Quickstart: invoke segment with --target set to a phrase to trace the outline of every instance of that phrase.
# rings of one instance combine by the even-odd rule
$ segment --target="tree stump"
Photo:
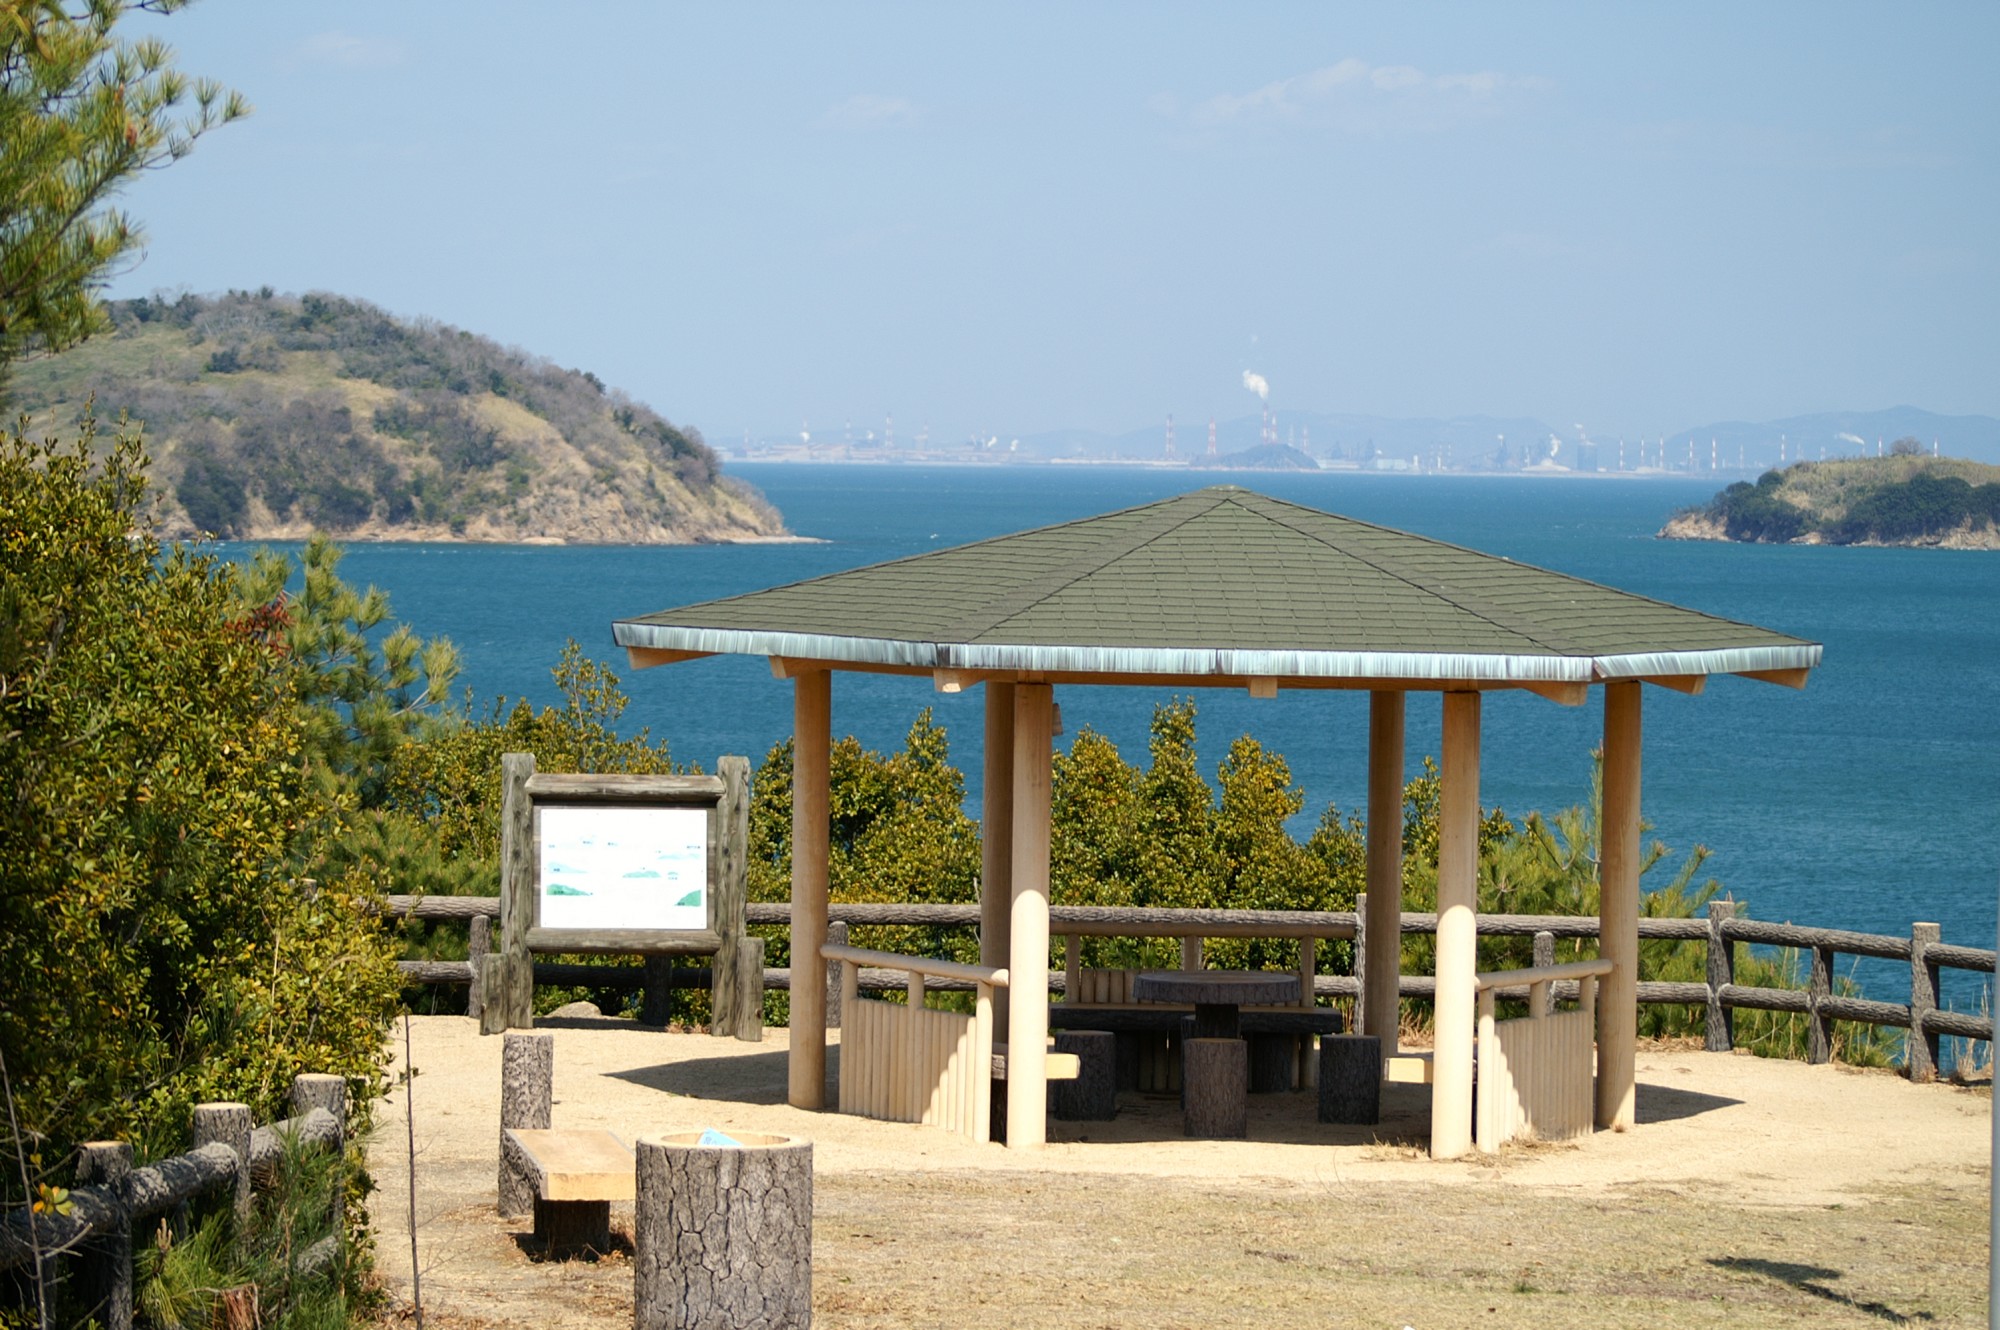
[[[642,1137],[636,1143],[635,1330],[744,1330],[811,1326],[812,1200],[812,1144],[785,1136],[739,1133],[740,1146],[700,1146],[698,1132]]]
[[[1370,1035],[1330,1035],[1321,1035],[1318,1102],[1318,1120],[1324,1123],[1373,1124],[1379,1122],[1382,1063],[1379,1037]]]
[[[552,1123],[553,1036],[548,1034],[507,1034],[503,1037],[501,1129],[549,1129]],[[500,1154],[497,1210],[505,1218],[529,1213],[536,1197],[532,1181],[517,1165],[513,1164],[504,1148]]]
[[[80,1146],[75,1175],[76,1186],[105,1186],[112,1190],[118,1209],[125,1218],[122,1224],[94,1230],[79,1248],[75,1271],[75,1295],[84,1316],[109,1330],[131,1330],[133,1323],[133,1253],[129,1218],[133,1146],[123,1142],[92,1142]]]
[[[1257,1033],[1247,1036],[1249,1059],[1249,1092],[1254,1094],[1287,1093],[1293,1089],[1297,1060],[1298,1036],[1286,1033]]]
[[[1080,1069],[1077,1079],[1050,1081],[1051,1114],[1055,1119],[1069,1121],[1105,1121],[1115,1118],[1117,1110],[1117,1038],[1111,1031],[1063,1030],[1055,1033],[1055,1052],[1078,1054]]]
[[[1248,1050],[1242,1039],[1196,1037],[1183,1040],[1183,1080],[1182,1091],[1185,1135],[1192,1138],[1217,1139],[1241,1139],[1247,1136],[1246,1086],[1248,1071]]]
[[[215,1142],[226,1145],[236,1152],[237,1160],[233,1197],[233,1208],[240,1242],[251,1215],[252,1195],[250,1156],[254,1119],[249,1105],[233,1102],[217,1102],[197,1105],[193,1109],[192,1136],[195,1148]]]

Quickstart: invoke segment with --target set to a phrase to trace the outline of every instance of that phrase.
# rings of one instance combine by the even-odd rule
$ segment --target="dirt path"
[[[555,1125],[636,1135],[712,1127],[803,1136],[816,1144],[815,1308],[827,1327],[1032,1326],[1407,1326],[1984,1324],[1990,1094],[1946,1085],[1911,1086],[1894,1075],[1670,1049],[1641,1050],[1638,1130],[1443,1164],[1425,1158],[1426,1091],[1392,1086],[1379,1128],[1322,1126],[1307,1095],[1254,1096],[1249,1141],[1187,1142],[1172,1098],[1126,1094],[1114,1123],[1051,1125],[1051,1146],[1035,1155],[973,1145],[936,1130],[795,1110],[785,1105],[785,1031],[770,1031],[761,1046],[606,1022],[548,1022],[556,1035]],[[630,1324],[631,1268],[625,1252],[594,1263],[535,1260],[519,1223],[495,1216],[500,1044],[460,1017],[413,1020],[420,1251],[427,1318],[468,1325],[574,1327]],[[381,1269],[399,1295],[408,1296],[408,1173],[401,1091],[383,1106],[371,1157]]]

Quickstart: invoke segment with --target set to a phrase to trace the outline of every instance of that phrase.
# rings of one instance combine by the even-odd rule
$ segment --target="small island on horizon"
[[[2000,467],[1964,459],[1927,455],[1916,439],[1897,440],[1887,457],[1798,462],[1781,470],[1766,471],[1755,483],[1740,481],[1719,492],[1708,504],[1676,512],[1659,532],[1659,538],[1771,543],[1982,549],[2000,549]]]

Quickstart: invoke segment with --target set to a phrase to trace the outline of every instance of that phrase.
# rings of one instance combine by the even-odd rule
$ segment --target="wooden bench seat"
[[[570,1254],[586,1250],[602,1254],[610,1251],[609,1208],[611,1202],[635,1199],[635,1160],[633,1151],[607,1130],[506,1129],[502,1130],[502,1149],[535,1190],[534,1235],[551,1254]]]

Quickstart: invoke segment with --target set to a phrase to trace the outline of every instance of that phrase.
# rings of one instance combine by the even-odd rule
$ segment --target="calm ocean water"
[[[2000,875],[2000,554],[1932,551],[1738,546],[1653,539],[1668,512],[1714,493],[1708,482],[1270,474],[1245,483],[1277,497],[1428,535],[1826,643],[1825,662],[1802,692],[1726,677],[1695,698],[1647,689],[1644,808],[1657,836],[1679,853],[1698,843],[1713,851],[1705,870],[1760,917],[1902,934],[1916,918],[1940,921],[1947,941],[1993,946]],[[632,548],[352,545],[342,571],[390,592],[398,619],[459,644],[474,697],[555,697],[548,671],[568,637],[617,667],[633,700],[624,720],[669,740],[675,756],[710,766],[721,752],[761,756],[789,730],[790,694],[761,660],[720,658],[631,673],[610,641],[611,620],[1131,505],[1196,488],[1213,477],[1135,468],[740,465],[731,469],[763,489],[795,530],[825,544],[755,547]],[[1308,803],[1295,830],[1302,836],[1330,802],[1356,809],[1365,795],[1366,695],[1287,693],[1268,703],[1216,689],[1196,693],[1203,760],[1210,773],[1233,737],[1247,731],[1286,757]],[[1502,694],[1487,704],[1482,801],[1518,814],[1584,800],[1601,711]],[[839,674],[834,685],[834,729],[880,749],[898,744],[921,707],[931,707],[953,736],[955,757],[976,784],[982,704],[977,692],[944,697],[920,680]],[[1154,694],[1139,689],[1059,689],[1068,734],[1090,725],[1141,761]],[[1419,693],[1409,707],[1410,766],[1438,750],[1439,702]],[[1892,968],[1859,976],[1886,996],[1899,985]]]

